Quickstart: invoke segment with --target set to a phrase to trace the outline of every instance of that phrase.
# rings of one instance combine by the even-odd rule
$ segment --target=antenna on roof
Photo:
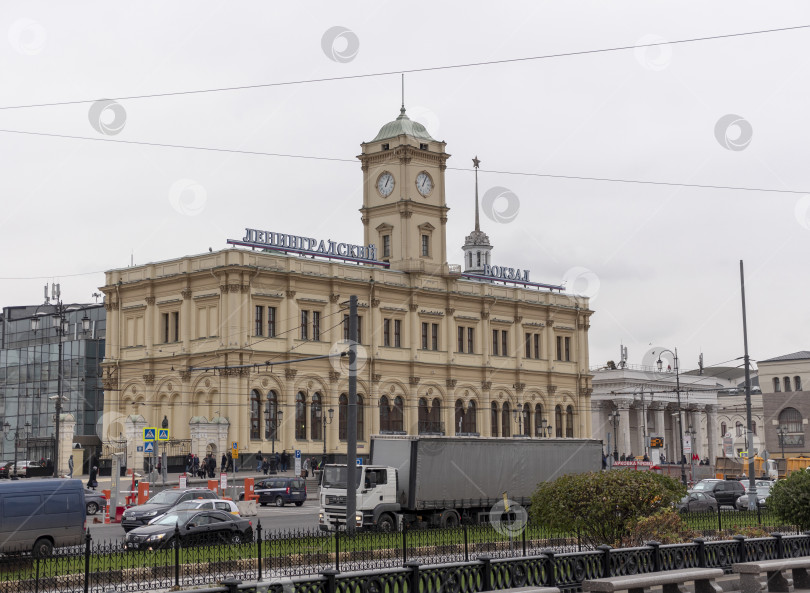
[[[404,73],[402,73],[401,76],[401,83],[402,101],[401,108],[404,112]]]
[[[699,369],[699,375],[703,375],[704,362],[703,361],[703,355],[702,351],[699,355],[699,359],[698,363]]]

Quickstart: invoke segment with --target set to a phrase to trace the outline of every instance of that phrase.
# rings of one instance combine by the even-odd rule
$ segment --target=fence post
[[[226,587],[228,593],[238,593],[238,588],[242,581],[237,579],[227,579],[222,581],[222,585]]]
[[[411,562],[404,563],[404,567],[411,570],[409,587],[409,591],[416,593],[420,592],[419,591],[419,571],[420,563],[415,561]]]
[[[179,540],[180,536],[179,529],[178,525],[176,523],[173,543],[174,549],[174,567],[175,587],[179,588],[180,584],[180,545]]]
[[[86,534],[85,541],[85,560],[84,583],[84,592],[88,593],[89,589],[90,561],[91,537],[89,530]]]
[[[262,581],[262,532],[260,519],[257,523],[257,529],[256,533],[257,539],[257,562],[258,566],[257,575],[257,580]]]
[[[745,543],[745,536],[741,535],[736,535],[732,538],[738,541],[738,558],[737,562],[743,563],[747,561],[747,557]]]
[[[653,566],[653,572],[657,572],[662,570],[661,565],[660,546],[660,542],[654,541],[650,541],[646,544],[652,548],[653,548],[652,558]]]
[[[770,535],[776,539],[776,545],[777,559],[781,559],[785,558],[784,549],[783,534],[779,532],[775,532]]]
[[[478,560],[482,562],[482,591],[492,591],[491,557],[485,555],[483,556],[479,556]]]
[[[527,546],[526,531],[526,527],[525,524],[521,530],[522,546],[522,552],[524,557],[528,556],[527,555]]]
[[[721,506],[719,503],[717,507],[718,517],[718,531],[722,531],[722,521],[721,510]]]
[[[40,563],[40,558],[38,554],[36,556],[36,567],[35,588],[35,593],[39,593],[39,585]]]
[[[694,538],[693,541],[698,545],[697,551],[698,563],[698,567],[703,568],[707,567],[707,564],[705,550],[705,539],[701,538]]]
[[[321,573],[326,579],[326,586],[325,593],[336,593],[336,575],[340,573],[333,569],[326,569]]]
[[[608,545],[604,544],[597,547],[598,550],[602,552],[602,561],[603,573],[600,577],[605,578],[612,576],[611,571],[610,553],[612,549],[612,547]]]
[[[547,572],[548,576],[548,582],[544,584],[549,587],[556,587],[557,585],[555,558],[555,552],[551,549],[546,549],[541,552],[548,560],[548,568]]]
[[[463,525],[462,523],[463,532],[464,546],[464,550],[465,562],[469,562],[468,536],[467,526],[465,522]]]
[[[336,525],[335,532],[335,569],[338,573],[340,570],[339,566],[340,548],[340,531]]]
[[[407,562],[407,537],[406,535],[407,527],[405,523],[403,523],[402,530],[402,549],[403,567]]]

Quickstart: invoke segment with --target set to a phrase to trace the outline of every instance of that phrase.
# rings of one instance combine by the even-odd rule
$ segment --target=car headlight
[[[165,534],[157,534],[149,537],[147,541],[159,541],[164,538]]]
[[[143,517],[153,517],[157,515],[158,513],[158,511],[151,511],[149,512],[145,513],[144,512]]]

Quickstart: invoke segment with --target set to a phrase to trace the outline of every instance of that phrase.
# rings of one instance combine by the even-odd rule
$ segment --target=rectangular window
[[[386,348],[391,346],[391,319],[385,318],[383,321],[383,344]]]
[[[422,349],[427,351],[428,347],[428,323],[423,322],[421,325],[422,325]]]
[[[432,350],[438,350],[438,333],[439,325],[434,323],[433,325],[432,323]]]
[[[401,347],[401,320],[394,320],[394,346],[398,348]]]
[[[525,337],[525,348],[524,357],[526,358],[530,358],[531,356],[531,342],[532,334],[526,332]]]
[[[498,355],[499,343],[498,337],[499,331],[497,330],[492,330],[492,353],[493,357]]]
[[[421,235],[422,256],[427,257],[430,255],[429,246],[429,235]]]
[[[268,337],[276,337],[276,307],[268,307]]]
[[[348,314],[344,314],[343,319],[343,337],[344,341],[348,341],[349,339],[349,316]]]
[[[467,328],[468,349],[468,353],[472,354],[475,350],[474,345],[474,328]]]
[[[312,311],[312,337],[313,341],[320,341],[320,311]]]
[[[347,341],[350,339],[349,322],[349,315],[344,313],[343,322],[343,330],[344,340]],[[357,335],[358,337],[357,342],[362,344],[362,316],[358,315],[357,320]]]
[[[179,312],[171,312],[173,331],[172,341],[175,342],[179,341]]]
[[[169,313],[161,313],[162,325],[162,343],[169,343],[169,329],[170,325],[169,318]]]
[[[539,342],[540,335],[538,334],[534,334],[534,358],[539,360],[540,356],[540,340]]]
[[[309,315],[309,311],[303,310],[301,312],[301,317],[300,328],[301,332],[300,337],[303,340],[308,340],[308,331]]]
[[[391,255],[391,243],[390,239],[391,239],[390,235],[385,235],[382,237],[383,241],[383,257],[388,259]]]
[[[565,337],[564,339],[565,353],[565,361],[570,361],[570,337]]]
[[[161,326],[163,343],[175,342],[179,341],[179,312],[161,313],[162,327]]]
[[[562,360],[562,337],[558,336],[556,338],[556,351],[557,349],[556,358],[558,360]]]
[[[457,350],[460,354],[464,352],[464,328],[459,326],[457,329],[458,338],[457,339]]]
[[[504,356],[508,356],[507,342],[508,338],[508,334],[506,330],[502,330],[501,334],[502,344],[502,348],[501,355]]]
[[[255,336],[263,336],[264,325],[263,318],[264,306],[255,306]]]

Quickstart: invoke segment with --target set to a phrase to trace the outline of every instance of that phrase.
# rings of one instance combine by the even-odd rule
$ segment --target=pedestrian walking
[[[214,478],[215,474],[216,465],[216,461],[214,457],[213,453],[211,453],[209,459],[208,466],[209,474],[209,478]]]
[[[281,466],[281,471],[287,471],[288,468],[289,458],[287,453],[286,450],[283,450],[280,456]]]
[[[98,485],[97,479],[98,469],[98,461],[95,455],[93,455],[90,460],[90,465],[89,478],[87,484],[89,488],[94,490]]]
[[[257,465],[256,466],[256,471],[259,472],[262,470],[263,458],[261,451],[258,451],[257,455],[256,456],[256,461]]]
[[[265,458],[262,462],[262,470],[264,474],[264,475],[268,475],[268,472],[270,468],[270,462],[268,458]]]
[[[310,462],[309,458],[305,458],[302,467],[302,476],[300,477],[307,478],[308,476],[310,466]]]
[[[229,471],[233,470],[233,465],[234,463],[232,454],[230,450],[228,450],[227,455],[227,470]]]
[[[73,455],[69,456],[68,466],[69,470],[68,474],[68,478],[72,478],[73,477],[74,465]]]
[[[225,472],[228,465],[228,460],[225,454],[225,453],[222,454],[221,463],[221,472]]]

